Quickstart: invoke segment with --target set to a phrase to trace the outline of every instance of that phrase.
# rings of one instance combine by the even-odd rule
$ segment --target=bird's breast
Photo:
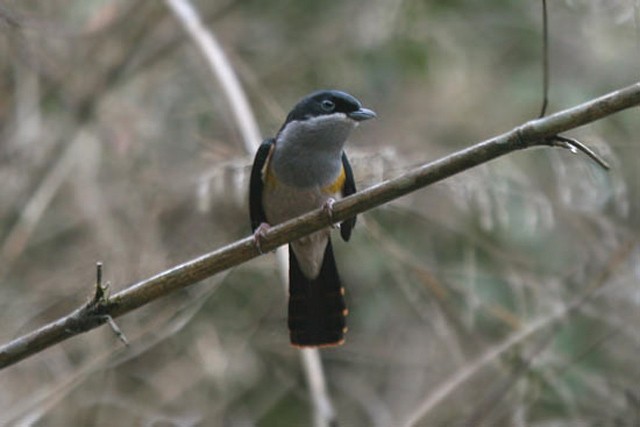
[[[337,178],[327,185],[308,187],[299,187],[280,181],[277,176],[270,174],[267,175],[265,185],[263,192],[263,206],[268,222],[273,225],[280,223],[308,212],[323,206],[329,198],[337,196],[344,182],[344,178],[340,172]]]

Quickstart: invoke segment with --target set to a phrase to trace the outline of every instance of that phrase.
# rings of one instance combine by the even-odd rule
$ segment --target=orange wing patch
[[[271,158],[275,148],[275,142],[271,147],[266,160],[263,167],[261,171],[262,175],[262,179],[265,186],[271,189],[275,188],[277,183],[276,177],[271,170],[270,165]]]
[[[342,167],[340,173],[337,178],[334,182],[322,188],[322,192],[329,194],[333,194],[337,193],[342,190],[345,182],[346,178],[344,167]]]

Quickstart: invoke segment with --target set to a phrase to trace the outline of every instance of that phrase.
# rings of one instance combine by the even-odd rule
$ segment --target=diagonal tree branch
[[[537,146],[553,146],[575,150],[582,149],[572,143],[570,137],[559,146],[555,137],[560,133],[589,123],[628,108],[640,105],[640,82],[547,117],[530,121],[508,132],[407,172],[398,177],[371,187],[335,203],[331,219],[337,223],[355,215],[383,204],[426,186],[511,152]],[[116,318],[180,289],[194,284],[226,269],[243,263],[258,256],[253,237],[247,237],[229,245],[179,265],[132,285],[109,298],[98,301],[93,300],[68,315],[0,347],[0,369],[9,366],[59,342],[107,323],[108,316]],[[269,229],[261,241],[263,251],[271,251],[282,245],[330,225],[330,220],[324,209],[319,209]]]

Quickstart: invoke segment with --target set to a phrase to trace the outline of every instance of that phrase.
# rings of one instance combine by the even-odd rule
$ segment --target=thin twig
[[[638,78],[640,78],[640,0],[634,0],[633,6],[634,26],[635,33],[636,63],[638,75]]]
[[[96,284],[94,298],[94,302],[98,303],[96,302],[107,300],[105,295],[107,290],[102,284],[103,270],[103,263],[99,261],[96,264]]]
[[[548,46],[549,42],[548,31],[548,13],[546,0],[542,0],[543,35],[542,63],[543,69],[543,99],[540,113],[538,117],[541,118],[545,116],[548,103],[549,88],[550,84],[549,65],[549,51]]]
[[[110,281],[103,285],[103,263],[99,261],[96,264],[96,281],[94,297],[90,304],[96,307],[103,306],[109,302],[109,295]],[[108,313],[104,315],[99,315],[111,328],[116,336],[125,346],[129,346],[129,343],[126,337],[114,320]]]
[[[128,347],[129,343],[125,335],[124,334],[110,315],[105,315],[106,322],[108,323],[112,330],[118,338],[124,345]]]
[[[548,138],[573,128],[581,126],[623,110],[640,105],[640,82],[544,118],[530,121],[510,131],[435,161],[408,171],[400,176],[371,187],[336,202],[333,208],[333,220],[339,222],[466,170],[515,151],[536,146],[548,146]],[[178,290],[194,284],[224,270],[243,263],[258,256],[253,236],[249,236],[229,245],[176,266],[130,286],[110,297],[98,314],[107,315],[116,318]],[[74,312],[0,347],[0,368],[4,368],[71,337],[95,328],[104,323],[106,319],[96,319],[94,314],[84,306]],[[267,230],[261,243],[264,250],[269,251],[330,225],[325,209],[320,208]]]
[[[605,160],[598,156],[595,152],[576,139],[557,135],[550,139],[551,145],[563,148],[569,149],[572,153],[576,153],[581,150],[584,153],[596,163],[604,169],[609,171],[610,167],[609,165]]]
[[[541,109],[538,119],[544,117],[548,106],[550,81],[549,58],[549,41],[548,18],[547,0],[542,0],[543,34],[543,97]],[[575,154],[578,150],[583,152],[605,170],[609,170],[609,165],[602,159],[598,156],[590,149],[576,139],[555,135],[549,139],[550,145],[566,148]]]

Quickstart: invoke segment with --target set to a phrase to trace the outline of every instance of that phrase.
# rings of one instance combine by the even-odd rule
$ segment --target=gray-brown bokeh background
[[[481,356],[522,331],[537,331],[491,359],[422,418],[418,426],[465,425],[480,419],[488,425],[640,425],[640,243],[640,124],[637,108],[569,133],[607,158],[613,169],[606,174],[585,157],[564,150],[538,149],[510,155],[363,215],[349,244],[336,243],[338,263],[348,290],[350,332],[344,347],[322,351],[328,383],[341,426],[396,426],[410,418],[426,400]],[[98,259],[115,290],[249,234],[246,200],[248,157],[220,86],[163,1],[0,1],[0,341],[4,342],[69,312],[90,297]],[[331,87],[350,91],[380,116],[359,128],[348,145],[360,188],[514,127],[538,114],[541,100],[541,5],[539,1],[295,0],[198,1],[196,5],[223,46],[250,99],[264,136],[274,135],[292,103],[312,90]],[[289,346],[285,319],[286,301],[273,256],[267,255],[121,318],[118,323],[133,344],[125,350],[107,327],[79,336],[0,372],[0,422],[42,425],[130,425],[297,426],[310,424],[310,403],[297,351]],[[640,79],[639,2],[614,0],[570,0],[550,2],[551,111],[566,108]],[[557,325],[553,314],[584,294],[590,296]]]

